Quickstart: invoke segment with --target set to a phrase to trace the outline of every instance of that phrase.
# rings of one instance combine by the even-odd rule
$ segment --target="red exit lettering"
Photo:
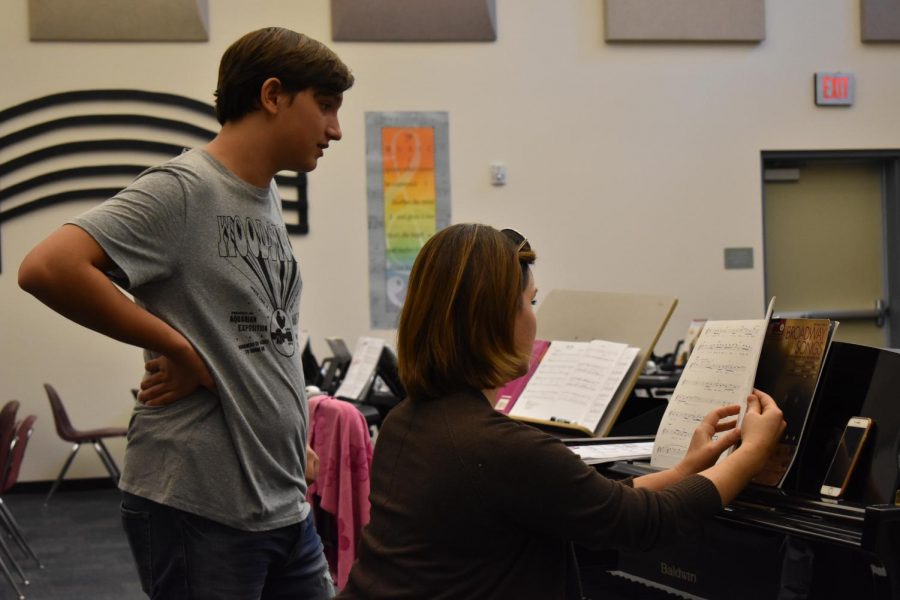
[[[826,99],[847,99],[849,92],[849,78],[846,76],[835,77],[829,76],[822,77],[822,97]]]

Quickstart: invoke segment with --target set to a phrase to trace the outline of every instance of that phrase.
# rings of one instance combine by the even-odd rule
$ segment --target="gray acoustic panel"
[[[900,0],[861,0],[862,42],[896,42],[900,41]]]
[[[497,36],[495,0],[389,0],[331,0],[332,36],[335,41],[364,41],[375,42],[406,41],[495,41]]]
[[[30,40],[38,41],[207,41],[209,37],[208,0],[29,0]]]
[[[759,42],[765,38],[765,0],[605,0],[606,16],[606,40],[610,42],[641,41],[675,41],[698,42],[708,41],[727,42]]]

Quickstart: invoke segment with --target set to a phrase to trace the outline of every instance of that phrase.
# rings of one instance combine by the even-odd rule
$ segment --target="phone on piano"
[[[859,459],[864,444],[872,427],[872,420],[865,417],[852,417],[845,428],[820,490],[822,495],[836,498],[841,497],[844,493]]]

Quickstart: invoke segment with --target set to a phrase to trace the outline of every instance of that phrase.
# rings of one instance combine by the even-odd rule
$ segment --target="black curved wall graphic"
[[[20,216],[65,202],[95,199],[99,202],[115,194],[144,170],[177,155],[185,148],[204,144],[213,138],[218,128],[212,105],[176,94],[124,89],[70,91],[37,98],[0,111],[0,227]],[[279,188],[294,199],[281,198],[288,232],[292,234],[308,234],[306,173],[291,173],[275,177]],[[98,164],[84,164],[91,155],[99,152],[117,157],[115,161],[104,160]],[[77,114],[88,103],[97,103],[106,113]],[[62,183],[66,189],[49,193],[41,191],[44,186]],[[118,102],[128,103],[129,112],[109,112]],[[41,137],[54,137],[53,144],[41,145]],[[21,149],[26,144],[40,147],[29,151]],[[109,130],[117,132],[115,137],[102,137]],[[97,185],[96,178],[101,178],[110,184]],[[16,121],[27,120],[29,124],[16,126]],[[58,167],[71,159],[73,166]],[[21,175],[27,169],[32,175]]]

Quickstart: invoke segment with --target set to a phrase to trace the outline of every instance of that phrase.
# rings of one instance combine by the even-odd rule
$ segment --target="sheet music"
[[[549,420],[553,418],[563,418],[574,422],[584,410],[587,399],[582,396],[571,397],[563,393],[577,366],[579,356],[588,347],[588,342],[553,341],[535,372],[510,414],[514,416],[521,416]]]
[[[589,342],[553,341],[535,372],[510,414],[515,416],[569,423],[581,423],[585,416],[592,408],[607,379],[628,345],[598,340]]]
[[[588,464],[595,464],[605,462],[612,462],[622,460],[634,460],[646,458],[650,456],[652,451],[653,442],[633,442],[629,443],[595,444],[580,446],[570,446],[569,448],[578,455]]]
[[[359,337],[347,374],[335,394],[336,397],[359,400],[374,378],[377,363],[385,344],[384,339],[369,337]]]
[[[739,422],[746,409],[746,399],[751,391],[764,338],[773,305],[770,303],[767,318],[760,320],[722,321],[708,321],[704,328],[670,399],[656,436],[651,462],[654,467],[668,468],[676,465],[685,454],[694,431],[702,419],[714,408],[732,404],[740,404]]]
[[[627,347],[621,354],[609,373],[603,385],[600,389],[591,406],[579,423],[593,432],[597,427],[611,401],[625,377],[639,352],[639,348]]]

